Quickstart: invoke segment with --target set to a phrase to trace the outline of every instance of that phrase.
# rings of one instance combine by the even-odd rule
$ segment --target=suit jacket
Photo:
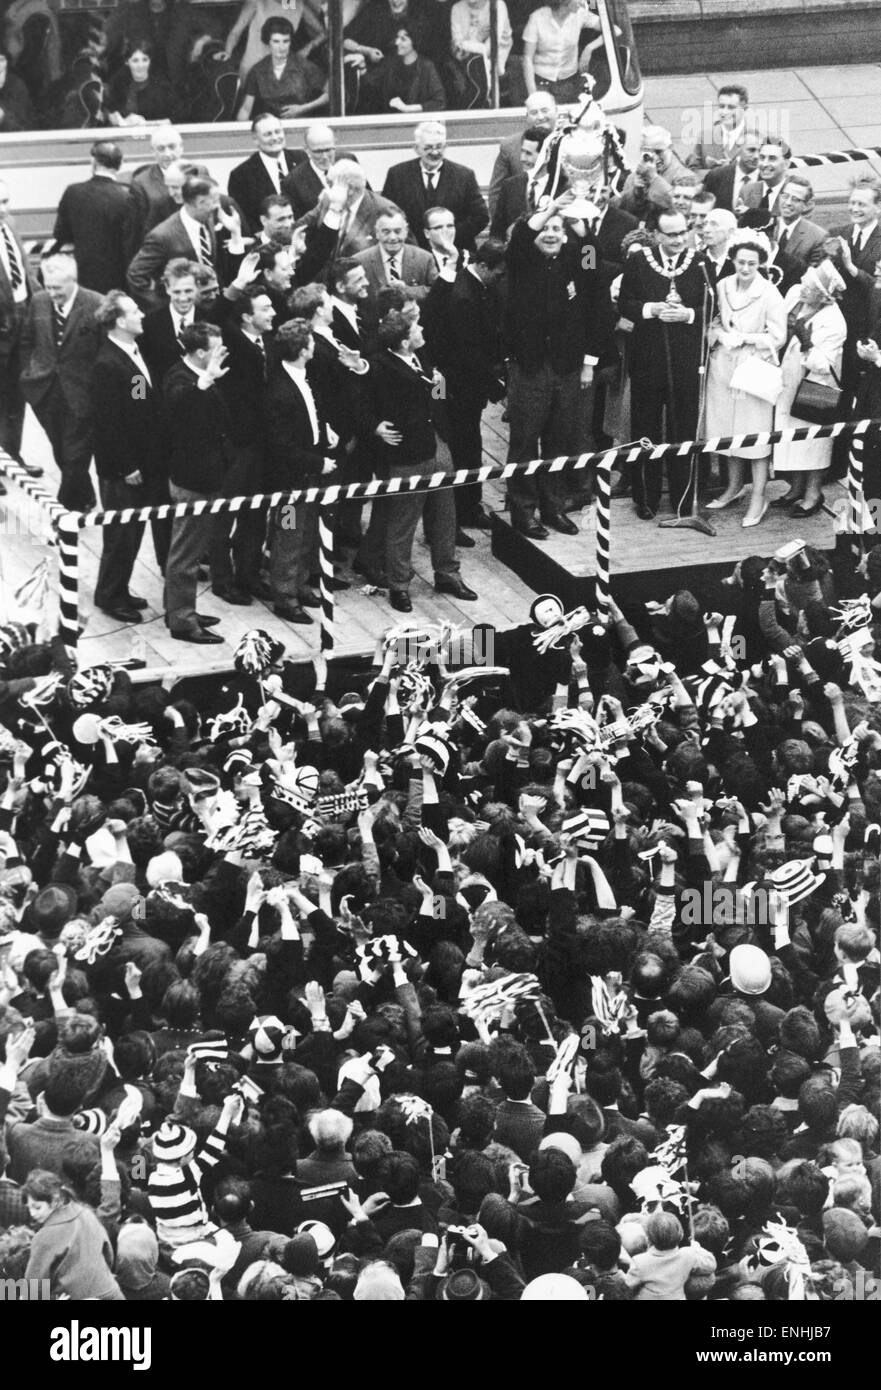
[[[267,435],[267,486],[272,490],[288,490],[315,483],[321,476],[325,460],[329,453],[325,426],[314,375],[307,370],[307,379],[312,389],[318,415],[319,439],[316,444],[305,399],[282,365],[277,363],[267,386],[265,411]]]
[[[829,236],[829,232],[818,224],[802,216],[788,236],[784,249],[785,254],[802,262],[806,268]]]
[[[666,300],[671,281],[656,270],[641,247],[625,263],[619,297],[619,312],[634,323],[631,349],[634,381],[641,372],[648,387],[666,383],[667,362],[666,341],[670,344],[670,366],[676,381],[690,384],[699,369],[701,345],[701,319],[705,288],[704,276],[697,257],[692,258],[686,270],[676,276],[676,288],[684,306],[695,310],[694,324],[678,323],[664,325],[659,319],[643,317],[644,304]]]
[[[146,314],[139,346],[153,378],[154,385],[160,394],[164,380],[170,368],[182,359],[182,353],[174,328],[169,304],[165,304]],[[204,312],[197,308],[193,317],[196,321],[206,318]]]
[[[342,225],[331,253],[333,259],[352,257],[376,244],[374,229],[377,217],[384,212],[402,212],[401,208],[385,197],[367,189],[363,195],[353,219]],[[327,206],[327,197],[320,197],[317,205],[301,218],[297,225],[306,227],[307,231],[320,228]]]
[[[547,361],[557,373],[566,374],[580,369],[586,353],[599,358],[611,349],[611,308],[602,292],[602,279],[598,271],[589,269],[588,250],[595,256],[596,244],[590,235],[583,240],[570,237],[552,263],[535,246],[536,234],[525,221],[515,223],[507,251],[508,280],[505,331],[507,352],[527,373],[534,373]]]
[[[247,231],[256,232],[260,230],[260,205],[262,200],[276,191],[259,153],[255,152],[231,171],[228,182],[229,196],[235,200],[241,210]],[[287,150],[282,151],[289,174],[296,167],[308,158],[303,150]]]
[[[440,169],[437,187],[431,195],[427,193],[419,158],[393,165],[389,170],[382,193],[403,209],[418,244],[425,250],[428,245],[423,226],[424,213],[430,206],[442,206],[453,212],[456,222],[456,243],[460,250],[475,251],[475,237],[486,228],[489,220],[488,208],[481,194],[473,170],[446,158]]]
[[[421,300],[425,298],[438,273],[435,258],[428,252],[414,246],[406,245],[402,248],[401,269],[401,279],[411,290],[416,299]],[[372,304],[380,289],[388,284],[385,271],[385,265],[380,247],[374,246],[360,252],[353,258],[365,268]]]
[[[437,291],[447,290],[439,314],[429,316],[435,327],[430,343],[433,357],[448,383],[451,400],[466,398],[479,401],[484,406],[488,400],[500,400],[505,390],[502,381],[501,306],[497,286],[482,284],[469,269],[459,271],[452,286],[442,279],[437,282]]]
[[[491,175],[487,198],[489,211],[492,217],[495,213],[502,186],[506,180],[522,172],[520,156],[522,137],[518,132],[501,140]]]
[[[176,211],[176,204],[168,192],[160,166],[156,163],[142,166],[133,172],[130,184],[132,203],[131,254],[135,254],[140,247],[146,234]],[[209,172],[206,166],[197,163],[196,168],[198,176],[207,177]]]
[[[27,402],[36,409],[56,382],[60,385],[66,403],[72,414],[81,418],[89,418],[92,413],[91,379],[95,361],[103,341],[103,331],[94,318],[102,297],[94,291],[78,288],[68,317],[60,346],[56,348],[52,302],[46,291],[39,291],[32,298],[21,329],[20,348],[22,367],[20,386]]]
[[[171,367],[162,384],[162,413],[168,440],[168,469],[170,481],[178,486],[203,494],[214,494],[220,490],[225,472],[232,461],[231,440],[231,422],[225,401],[216,383],[204,391],[198,388],[196,375],[182,359]]]
[[[130,356],[108,338],[101,347],[95,360],[92,378],[92,394],[94,406],[93,444],[96,470],[98,477],[122,479],[138,469],[146,480],[158,472],[162,448],[162,434],[158,400],[158,384],[142,375],[137,390],[132,388],[137,369]]]
[[[309,367],[319,407],[319,413],[336,433],[342,449],[359,435],[369,431],[370,426],[364,415],[364,383],[367,378],[351,371],[341,363],[336,348],[321,334],[316,332],[314,355]]]
[[[509,228],[514,222],[528,211],[527,197],[528,175],[524,170],[503,181],[498,191],[491,219],[490,235],[506,241]]]
[[[406,465],[416,471],[421,463],[434,457],[437,445],[433,416],[432,379],[423,356],[422,371],[418,372],[384,347],[373,357],[370,374],[367,378],[371,410],[376,422],[388,419],[403,436],[399,446],[391,446],[377,440],[377,458],[380,466]]]
[[[21,310],[15,305],[11,282],[5,271],[2,260],[0,262],[0,360],[8,358],[16,348],[19,339]],[[6,225],[9,229],[17,246],[30,298],[35,294],[39,286],[30,272],[26,254],[11,220],[7,220]]]
[[[159,287],[163,271],[170,260],[183,257],[193,261],[197,259],[193,244],[183,223],[180,211],[176,212],[149,232],[142,246],[128,267],[127,280],[129,290],[138,300],[154,308],[164,302]],[[212,251],[212,261],[216,266],[218,249],[216,236],[213,226],[209,225],[208,229]]]
[[[231,422],[231,436],[235,444],[262,446],[265,436],[265,422],[264,407],[269,367],[270,341],[266,340],[266,354],[262,353],[255,343],[247,337],[238,325],[228,324],[224,331],[224,341],[228,351],[227,372],[219,381],[219,388],[229,410]]]
[[[758,208],[762,202],[765,190],[764,181],[754,178],[741,186],[740,201],[745,208],[750,209]],[[779,217],[779,197],[786,178],[774,189],[775,195],[772,211],[775,216]]]
[[[56,247],[72,245],[77,263],[80,285],[103,294],[111,289],[124,287],[132,216],[132,199],[128,186],[107,177],[94,176],[84,182],[71,185],[64,190],[58,207],[53,235]]]
[[[365,347],[365,338],[361,332],[356,332],[352,327],[349,320],[334,306],[332,319],[331,330],[335,338],[346,347],[359,351],[363,355]]]
[[[738,166],[736,159],[724,165],[709,170],[704,176],[703,185],[705,190],[712,193],[716,199],[716,207],[730,211],[734,211],[734,189]],[[748,174],[740,185],[741,193],[754,179],[754,175]]]
[[[631,214],[619,208],[609,205],[605,211],[596,233],[596,243],[599,254],[601,274],[610,284],[622,270],[625,258],[622,246],[624,238],[639,225],[638,220]]]
[[[838,236],[847,242],[851,249],[851,256],[858,273],[854,278],[845,269],[840,257],[836,255],[834,261],[845,283],[846,287],[840,301],[840,306],[848,325],[849,348],[860,339],[869,336],[874,317],[874,266],[881,258],[881,223],[873,230],[864,248],[854,253],[852,242],[853,226],[836,227],[824,235],[828,237]]]

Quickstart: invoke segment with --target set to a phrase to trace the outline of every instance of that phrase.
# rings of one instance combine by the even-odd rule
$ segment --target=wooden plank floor
[[[150,603],[141,626],[120,626],[94,608],[92,602],[101,544],[100,532],[88,528],[81,532],[80,609],[82,626],[80,664],[142,657],[150,668],[167,669],[177,674],[227,668],[234,645],[248,629],[259,625],[280,638],[292,658],[309,659],[318,649],[319,624],[307,627],[285,623],[257,600],[250,608],[232,607],[215,598],[206,583],[199,598],[200,611],[220,617],[225,645],[198,651],[169,637],[162,614],[162,581],[147,531],[131,586]],[[798,526],[779,511],[770,510],[762,526],[744,532],[740,525],[744,504],[713,517],[718,534],[714,540],[688,530],[663,530],[637,519],[628,500],[612,503],[612,574],[660,571],[687,565],[736,560],[758,552],[766,555],[797,534],[816,545],[831,546],[831,520],[822,514]],[[458,551],[463,579],[481,595],[478,603],[462,603],[434,593],[430,555],[419,530],[414,548],[413,617],[435,622],[443,618],[462,628],[483,622],[503,630],[525,620],[534,592],[491,555],[488,532],[473,532],[476,548]],[[7,498],[0,500],[0,622],[18,616],[13,594],[45,555],[49,530],[39,509],[11,482]],[[367,595],[357,586],[360,582],[346,566],[341,572],[354,586],[337,596],[335,650],[343,655],[369,654],[382,633],[402,619],[390,606],[386,594]],[[552,546],[556,557],[574,575],[592,574],[596,516],[590,508],[571,515],[582,528],[574,538],[555,534],[541,547]],[[25,457],[45,467],[44,487],[55,495],[58,478],[44,434],[28,411],[23,449]],[[491,407],[484,418],[485,459],[505,460],[508,429],[501,420],[501,407]],[[490,510],[503,510],[504,486],[493,482],[484,488],[485,503]],[[57,557],[52,559],[53,607],[57,607]],[[825,490],[830,503],[841,489],[835,484]],[[775,495],[785,484],[773,483]]]

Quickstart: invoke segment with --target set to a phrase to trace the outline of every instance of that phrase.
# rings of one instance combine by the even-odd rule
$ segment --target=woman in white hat
[[[775,429],[803,428],[806,422],[789,413],[799,386],[804,379],[834,387],[841,374],[843,348],[847,334],[846,322],[836,301],[846,286],[831,260],[827,259],[815,267],[809,267],[800,283],[789,291],[784,302],[788,316],[789,340],[782,362],[784,386],[775,414]],[[823,504],[822,481],[831,461],[832,439],[819,439],[810,441],[784,442],[775,446],[773,464],[775,474],[789,474],[789,491],[774,502],[775,506],[790,506],[790,515],[797,519],[814,515]]]
[[[769,432],[773,426],[773,403],[745,389],[732,389],[732,379],[739,368],[753,359],[776,366],[778,354],[788,337],[783,297],[763,273],[772,252],[766,236],[759,232],[746,232],[732,237],[727,250],[735,265],[735,275],[721,278],[716,286],[717,312],[708,334],[711,347],[708,376],[706,432],[710,437]],[[771,453],[768,446],[746,446],[735,451],[724,451],[729,460],[727,489],[707,507],[722,510],[738,498],[743,490],[745,459],[751,460],[752,494],[742,527],[758,525],[767,510],[765,495]]]

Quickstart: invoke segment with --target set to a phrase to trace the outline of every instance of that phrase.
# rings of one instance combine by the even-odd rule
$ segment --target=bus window
[[[642,83],[635,43],[627,0],[601,0],[605,8],[614,37],[619,79],[624,92],[630,95],[636,95],[640,92]]]

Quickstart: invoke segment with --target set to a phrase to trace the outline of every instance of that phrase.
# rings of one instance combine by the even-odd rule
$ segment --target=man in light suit
[[[788,255],[796,258],[806,267],[824,257],[824,246],[828,233],[824,228],[809,219],[807,215],[813,207],[813,188],[809,180],[801,174],[787,174],[777,205],[779,217],[775,238],[780,249]]]
[[[875,297],[875,266],[881,259],[881,181],[870,175],[858,180],[852,190],[848,205],[851,225],[835,227],[828,232],[826,246],[846,286],[839,305],[847,323],[848,331],[843,360],[843,382],[847,390],[855,386],[864,364],[857,355],[856,344],[870,336],[877,313]]]
[[[282,185],[294,168],[306,160],[306,154],[300,150],[285,149],[285,133],[281,121],[273,114],[267,112],[254,119],[251,127],[257,148],[251,156],[232,170],[228,182],[229,195],[241,210],[245,232],[258,232],[260,227],[259,214],[261,202],[272,193],[284,193]]]
[[[87,511],[95,504],[95,496],[89,475],[92,452],[93,407],[91,389],[94,364],[104,336],[94,316],[102,296],[78,286],[76,262],[70,254],[55,254],[43,263],[44,290],[33,295],[22,326],[20,342],[21,390],[48,437],[61,475],[58,501],[70,510]]]
[[[375,229],[377,245],[357,254],[353,259],[364,268],[367,275],[370,305],[373,309],[378,291],[385,286],[393,284],[404,285],[417,300],[424,299],[437,276],[437,264],[431,254],[407,243],[408,228],[403,214],[398,212],[383,212],[376,218]]]
[[[487,198],[490,215],[495,215],[502,185],[508,179],[519,175],[522,169],[521,154],[522,133],[516,133],[501,140],[491,175]],[[540,129],[545,137],[554,131],[557,120],[557,107],[554,97],[547,91],[537,91],[528,97],[525,103],[525,130]]]
[[[309,228],[323,224],[330,213],[333,217],[340,202],[340,190],[345,190],[345,200],[339,210],[340,221],[334,253],[334,258],[351,257],[376,244],[375,224],[379,213],[402,210],[387,198],[367,189],[365,172],[355,161],[342,159],[336,162],[329,171],[327,188],[323,190],[315,207],[298,221],[297,226]]]
[[[414,140],[416,158],[393,165],[388,172],[382,193],[403,210],[420,246],[429,249],[423,223],[425,214],[429,208],[440,206],[453,212],[456,223],[456,244],[459,250],[473,252],[477,235],[485,229],[489,221],[489,213],[472,169],[445,158],[446,128],[440,121],[428,120],[417,125]]]
[[[0,446],[19,461],[25,404],[19,385],[19,344],[21,328],[30,302],[38,287],[29,270],[25,253],[9,214],[10,197],[7,185],[0,180]],[[40,476],[43,470],[37,466],[23,465],[32,476]],[[5,487],[0,483],[0,496],[5,495]]]
[[[183,201],[181,209],[161,223],[148,234],[142,247],[132,261],[127,272],[128,288],[137,299],[149,307],[157,307],[163,302],[159,287],[166,265],[174,258],[184,258],[217,268],[217,237],[213,225],[221,191],[214,181],[187,177],[183,187]]]
[[[331,452],[337,441],[327,425],[307,369],[314,352],[314,337],[306,320],[296,319],[282,325],[275,338],[275,349],[280,361],[267,389],[266,406],[268,487],[274,490],[289,490],[317,484],[334,472],[336,464]],[[308,586],[309,575],[317,568],[318,546],[318,504],[282,505],[271,519],[270,582],[276,615],[296,624],[308,624],[312,621],[304,606],[319,607],[320,599]]]

